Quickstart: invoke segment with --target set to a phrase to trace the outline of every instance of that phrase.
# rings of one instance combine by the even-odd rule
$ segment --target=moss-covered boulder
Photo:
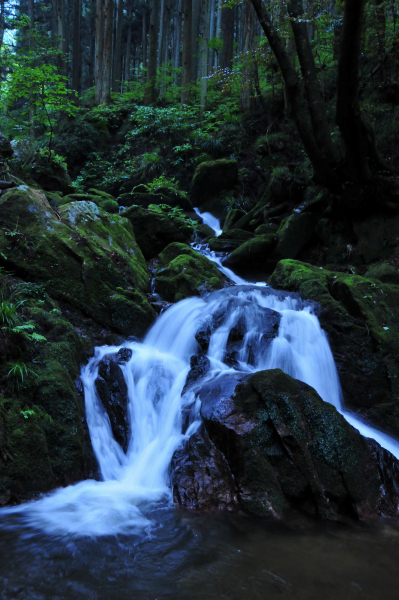
[[[225,281],[224,277],[214,264],[205,257],[192,249],[187,245],[179,243],[173,243],[166,247],[159,257],[159,265],[154,279],[155,291],[168,301],[175,302],[191,296],[197,296],[224,287]]]
[[[237,222],[244,216],[245,216],[245,212],[241,209],[231,209],[228,213],[224,222],[223,229],[223,233],[225,233],[229,230],[234,229]]]
[[[192,211],[192,203],[186,194],[171,191],[163,188],[154,192],[145,191],[145,186],[140,185],[131,192],[122,194],[118,198],[119,206],[127,208],[136,205],[147,208],[151,205],[167,205],[173,207],[178,207],[186,211]]]
[[[210,249],[214,251],[229,251],[233,250],[237,248],[247,241],[253,238],[253,234],[249,232],[243,230],[237,229],[231,229],[226,232],[223,232],[219,237],[211,239],[209,245]]]
[[[199,393],[201,401],[201,413],[211,440],[226,458],[234,478],[240,503],[245,510],[255,515],[281,517],[291,508],[299,509],[309,514],[327,519],[335,519],[341,514],[359,518],[381,515],[398,516],[398,491],[391,483],[399,473],[399,462],[375,442],[364,438],[346,422],[333,406],[323,402],[314,389],[277,369],[243,376],[232,395],[229,379],[233,379],[233,391],[237,381],[237,375],[227,374],[218,379],[216,385],[206,384]]]
[[[317,220],[317,216],[311,213],[300,213],[298,214],[293,214],[283,221],[277,232],[278,238],[278,243],[276,247],[276,254],[281,258],[296,258],[312,239],[314,235]]]
[[[58,199],[54,199],[50,204],[55,208],[63,206],[72,202],[82,201],[83,202],[93,202],[97,206],[103,210],[112,214],[117,214],[119,211],[119,206],[115,199],[109,194],[104,193],[102,194],[98,193],[98,194],[91,193],[87,194],[79,193],[73,193]],[[93,192],[98,190],[92,190]]]
[[[399,436],[399,300],[399,286],[381,282],[356,275],[331,271],[294,260],[284,260],[279,262],[269,281],[273,287],[285,290],[299,292],[304,299],[317,301],[322,309],[319,317],[322,327],[327,333],[337,366],[341,382],[345,403],[366,415],[377,425],[395,435]]]
[[[68,173],[67,169],[60,164],[53,161],[49,161],[46,157],[36,154],[32,165],[31,176],[34,182],[38,183],[43,190],[50,191],[60,191],[67,194],[73,191],[72,185],[72,181]]]
[[[399,236],[399,215],[391,216],[378,215],[370,217],[364,220],[354,223],[353,228],[357,238],[357,250],[362,257],[364,262],[368,264],[375,260],[379,260],[386,257],[390,256],[398,244]]]
[[[133,334],[142,335],[155,315],[143,294],[149,290],[149,275],[144,258],[136,242],[130,221],[118,215],[108,215],[91,202],[73,202],[59,208],[58,216],[53,211],[44,195],[25,186],[21,186],[5,193],[0,200],[0,248],[2,261],[8,269],[34,282],[42,284],[52,297],[67,302],[97,322],[117,330],[126,335]]]
[[[248,240],[241,245],[235,250],[224,260],[223,264],[231,269],[243,272],[261,272],[266,273],[270,268],[268,259],[277,242],[276,235],[272,233],[265,235],[261,235]]]
[[[390,264],[384,263],[378,263],[380,264],[373,265],[366,270],[365,277],[372,279],[376,279],[384,283],[399,285],[399,272],[398,268]]]
[[[238,181],[238,165],[236,160],[230,159],[221,159],[219,160],[204,162],[197,166],[191,185],[191,198],[194,205],[201,205],[205,200],[215,196],[223,190],[231,190]]]
[[[188,242],[192,236],[194,231],[194,225],[192,221],[186,218],[177,210],[167,206],[163,208],[156,205],[150,205],[147,209],[137,206],[133,206],[121,212],[121,216],[126,217],[132,224],[136,239],[143,253],[144,257],[148,260],[155,257],[169,244],[173,242]]]

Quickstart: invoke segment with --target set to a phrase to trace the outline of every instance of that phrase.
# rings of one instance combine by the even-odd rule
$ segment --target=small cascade
[[[327,338],[314,312],[312,303],[304,301],[296,294],[279,292],[263,284],[249,284],[233,274],[231,278],[236,285],[212,293],[202,298],[190,298],[173,305],[160,315],[142,342],[128,342],[120,347],[104,346],[95,350],[95,355],[83,369],[81,377],[84,385],[87,421],[94,451],[103,481],[89,480],[58,490],[38,501],[6,510],[2,513],[19,512],[28,524],[51,533],[70,533],[80,535],[102,535],[150,531],[153,508],[171,504],[172,498],[169,482],[169,466],[174,453],[181,443],[195,432],[201,423],[195,386],[185,390],[191,357],[201,351],[205,352],[210,367],[199,382],[210,382],[229,370],[247,373],[277,368],[313,387],[325,401],[334,405],[348,421],[366,437],[371,437],[399,458],[399,442],[363,423],[359,418],[343,409],[341,390],[337,371]],[[116,354],[122,347],[131,350],[131,357],[120,365],[127,388],[127,417],[129,428],[129,441],[126,454],[114,438],[109,418],[97,394],[95,383],[100,363],[106,356]],[[218,264],[218,258],[203,247],[202,251]],[[206,338],[205,350],[198,343]]]
[[[215,232],[215,236],[218,237],[222,234],[222,229],[220,223],[220,221],[214,216],[211,213],[207,212],[201,213],[198,208],[194,208],[195,213],[201,218],[204,224],[208,226]]]

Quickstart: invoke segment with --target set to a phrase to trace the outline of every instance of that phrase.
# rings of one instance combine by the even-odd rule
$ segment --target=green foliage
[[[8,381],[8,385],[7,387],[14,391],[20,392],[25,380],[29,375],[33,375],[37,377],[37,375],[31,368],[27,367],[25,363],[19,360],[13,364],[7,374]]]

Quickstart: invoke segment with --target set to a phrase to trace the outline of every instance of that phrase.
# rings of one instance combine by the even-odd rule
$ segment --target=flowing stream
[[[311,303],[303,301],[298,295],[274,291],[263,282],[256,284],[246,282],[221,265],[221,257],[210,252],[208,246],[195,247],[217,264],[234,285],[200,298],[190,298],[173,305],[160,315],[142,342],[127,342],[121,347],[106,346],[95,349],[95,354],[81,372],[85,393],[86,415],[93,448],[103,481],[88,480],[55,491],[36,501],[0,511],[0,533],[19,530],[23,527],[54,539],[65,534],[86,538],[119,534],[146,539],[148,544],[160,535],[160,528],[166,530],[165,514],[170,520],[172,497],[169,481],[169,467],[173,454],[182,442],[195,432],[200,423],[199,404],[194,388],[183,391],[190,368],[190,357],[198,352],[197,332],[209,328],[210,334],[208,352],[210,368],[203,381],[215,380],[223,373],[234,370],[248,373],[266,369],[278,368],[314,387],[322,398],[336,407],[347,420],[365,436],[373,438],[399,458],[399,444],[395,440],[364,423],[357,416],[343,409],[339,379],[327,338],[320,325]],[[130,438],[126,454],[114,439],[109,419],[98,397],[95,385],[100,361],[107,355],[118,352],[122,347],[131,349],[131,358],[121,366],[128,390],[128,414]],[[232,365],[229,347],[229,336],[234,327],[244,331]],[[278,333],[274,339],[266,339],[264,333],[270,319],[271,310],[279,315]],[[219,221],[209,214],[197,212],[217,235],[221,231]],[[190,418],[183,428],[182,412]],[[89,595],[81,597],[99,598],[103,596]]]

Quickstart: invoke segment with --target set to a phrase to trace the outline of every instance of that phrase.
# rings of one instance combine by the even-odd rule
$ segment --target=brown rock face
[[[202,403],[201,413],[211,446],[203,432],[190,439],[186,446],[176,453],[172,465],[172,478],[175,502],[191,508],[230,508],[237,505],[231,501],[237,495],[239,506],[254,515],[282,517],[295,508],[310,515],[333,520],[343,515],[361,519],[381,515],[393,517],[398,516],[399,496],[399,462],[375,442],[364,438],[346,422],[333,406],[323,402],[314,389],[276,369],[251,375],[231,372],[203,385],[198,392]]]

